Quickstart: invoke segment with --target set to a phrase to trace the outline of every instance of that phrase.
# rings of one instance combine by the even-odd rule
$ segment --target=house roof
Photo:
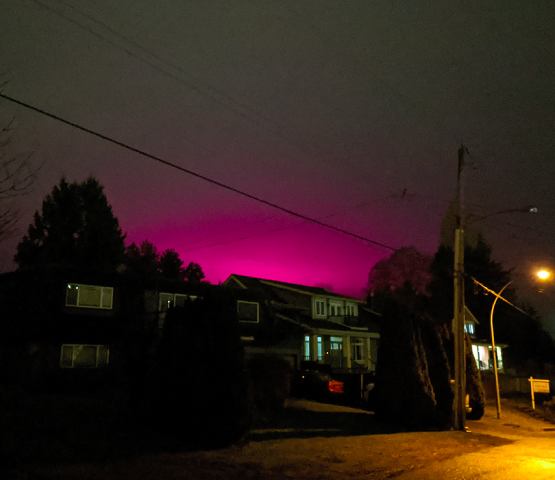
[[[465,321],[474,322],[475,324],[479,324],[479,322],[467,306],[465,304]]]
[[[349,299],[360,302],[360,299],[354,297],[338,294],[334,292],[331,292],[321,287],[309,286],[285,282],[235,274],[231,274],[224,283],[224,285],[228,285],[232,282],[245,289],[250,289],[268,291],[268,287],[280,288],[290,290],[299,293],[312,296],[322,296]]]

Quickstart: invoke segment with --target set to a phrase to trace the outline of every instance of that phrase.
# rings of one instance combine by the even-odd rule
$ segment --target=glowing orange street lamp
[[[541,280],[546,280],[551,276],[551,272],[550,272],[546,270],[541,270],[535,273]]]

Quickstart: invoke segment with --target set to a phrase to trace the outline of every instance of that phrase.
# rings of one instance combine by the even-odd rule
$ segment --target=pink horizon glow
[[[365,289],[369,270],[375,263],[390,253],[380,252],[363,243],[313,225],[300,228],[288,229],[239,241],[232,241],[208,248],[187,251],[188,246],[179,247],[187,243],[183,241],[185,235],[176,228],[164,227],[146,232],[137,229],[128,235],[126,243],[134,242],[138,244],[147,239],[155,245],[160,253],[171,247],[178,252],[185,265],[192,261],[199,264],[202,268],[208,281],[214,284],[222,283],[232,274],[250,276],[310,286],[320,286],[338,293],[361,298]],[[223,231],[222,222],[206,230],[206,236]],[[212,244],[222,240],[215,237],[208,240],[202,244]],[[236,232],[232,238],[241,237]]]

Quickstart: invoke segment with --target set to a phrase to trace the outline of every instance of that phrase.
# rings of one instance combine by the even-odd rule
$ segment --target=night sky
[[[429,254],[437,250],[441,222],[456,192],[457,150],[462,143],[470,151],[463,174],[465,208],[471,219],[529,205],[538,207],[538,214],[504,213],[476,222],[493,246],[494,257],[523,278],[534,265],[555,265],[555,170],[554,153],[555,1],[344,1],[223,1],[0,0],[0,70],[3,93],[165,160],[275,204],[394,248],[412,245]],[[5,154],[31,154],[35,164],[44,164],[32,193],[21,199],[20,236],[0,245],[0,271],[12,270],[14,249],[44,198],[62,176],[79,182],[93,174],[105,187],[105,192],[129,243],[148,239],[160,249],[175,248],[185,262],[199,262],[211,282],[224,281],[231,272],[330,288],[357,296],[364,288],[370,268],[391,250],[306,222],[1,99],[0,121],[14,119],[13,142]],[[555,286],[542,297],[555,308]]]

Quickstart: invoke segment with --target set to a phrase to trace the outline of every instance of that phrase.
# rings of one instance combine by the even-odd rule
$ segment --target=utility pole
[[[457,193],[456,222],[454,252],[454,314],[452,327],[454,342],[454,379],[455,383],[454,414],[454,429],[466,431],[466,365],[464,319],[465,308],[464,289],[464,239],[463,216],[463,188],[461,178],[464,165],[464,157],[467,150],[462,144],[458,151]]]

